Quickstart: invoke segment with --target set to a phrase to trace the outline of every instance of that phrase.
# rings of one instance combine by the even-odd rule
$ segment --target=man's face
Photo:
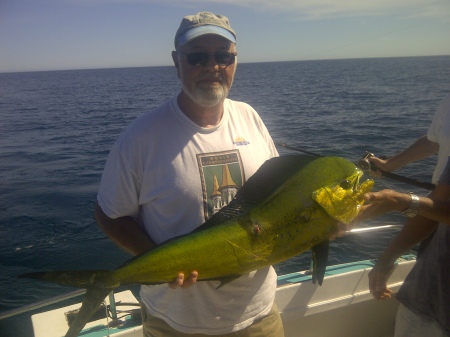
[[[219,52],[236,52],[235,44],[224,38],[216,35],[205,35],[195,39],[187,44],[179,47],[177,52],[173,54],[173,59],[177,69],[179,78],[181,79],[183,91],[193,102],[203,107],[211,107],[220,103],[227,97],[232,84],[236,68],[236,62],[227,66],[218,64],[213,54]],[[205,65],[189,65],[186,54],[202,52],[210,53],[207,61]]]

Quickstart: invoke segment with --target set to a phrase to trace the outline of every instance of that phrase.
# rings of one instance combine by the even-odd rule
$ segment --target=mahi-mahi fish
[[[193,271],[198,271],[198,280],[218,280],[222,282],[218,289],[243,274],[278,263],[312,248],[313,254],[313,281],[322,284],[327,261],[329,237],[336,233],[338,221],[348,225],[358,213],[363,202],[362,195],[372,189],[373,181],[367,180],[360,184],[363,172],[348,160],[338,157],[318,157],[302,155],[292,155],[273,158],[265,162],[256,173],[245,182],[233,200],[193,232],[170,240],[147,252],[133,258],[115,270],[96,270],[35,272],[21,275],[19,277],[44,280],[87,289],[81,309],[64,337],[76,337],[111,290],[123,284],[158,284],[170,282],[181,272],[189,274]]]

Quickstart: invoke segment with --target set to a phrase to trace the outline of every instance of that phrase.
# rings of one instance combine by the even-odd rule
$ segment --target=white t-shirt
[[[447,163],[448,158],[450,154],[450,94],[448,94],[441,102],[438,107],[434,117],[430,126],[427,133],[427,138],[431,141],[439,143],[438,161],[433,174],[432,181],[434,183],[436,183],[441,175]]]
[[[136,218],[153,241],[158,244],[173,237],[191,232],[221,207],[228,203],[242,184],[268,159],[279,155],[267,130],[257,113],[247,104],[226,99],[224,103],[224,112],[221,122],[213,128],[202,128],[186,117],[178,107],[177,100],[174,96],[158,108],[142,115],[133,122],[118,139],[112,148],[105,167],[98,194],[98,202],[105,214],[112,218],[131,216]],[[245,328],[270,311],[274,298],[276,286],[276,274],[271,266],[243,276],[217,289],[219,283],[214,281],[202,281],[187,289],[170,289],[167,284],[141,287],[141,298],[151,315],[161,318],[174,328],[185,333],[224,334]]]

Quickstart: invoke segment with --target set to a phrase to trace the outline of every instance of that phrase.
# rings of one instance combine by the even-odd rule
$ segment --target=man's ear
[[[172,58],[175,66],[177,70],[178,78],[180,78],[180,71],[179,62],[178,53],[176,51],[172,51]]]

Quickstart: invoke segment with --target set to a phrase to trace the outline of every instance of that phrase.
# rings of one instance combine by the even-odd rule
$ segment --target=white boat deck
[[[78,303],[73,305],[37,314],[31,317],[35,337],[63,337],[68,328],[68,323],[66,317],[66,313],[79,309],[82,303]],[[137,336],[142,337],[141,317],[139,316],[136,320],[129,316],[122,318],[122,324],[116,327],[110,327],[108,332],[108,326],[112,322],[112,318],[103,318],[87,323],[79,337],[100,337],[107,336],[122,337],[127,336],[132,337]],[[138,305],[140,304],[130,290],[114,294],[115,301],[123,303],[134,303]],[[121,311],[133,310],[140,307],[124,305],[116,308]],[[105,300],[106,305],[110,305],[109,296]],[[118,316],[120,319],[120,312]]]
[[[327,274],[321,287],[309,281],[301,281],[302,273],[295,273],[279,277],[282,284],[277,288],[276,302],[281,314],[285,330],[286,337],[311,337],[316,336],[329,337],[382,337],[393,336],[395,316],[398,305],[398,301],[394,299],[381,301],[375,301],[369,291],[368,280],[368,273],[374,265],[370,260],[361,262],[327,267]],[[406,256],[397,265],[389,280],[388,287],[395,293],[397,292],[415,262],[413,257]],[[289,284],[288,280],[296,281],[300,283]]]

